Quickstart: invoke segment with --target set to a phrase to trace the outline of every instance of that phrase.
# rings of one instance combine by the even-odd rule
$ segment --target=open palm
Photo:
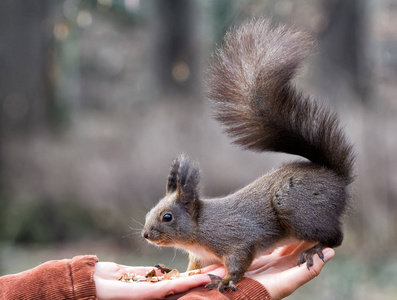
[[[313,259],[314,265],[308,270],[306,263],[299,266],[297,264],[301,252],[313,246],[313,244],[305,242],[301,242],[278,248],[270,254],[262,256],[254,260],[252,265],[245,275],[258,281],[263,285],[264,285],[272,297],[272,299],[281,299],[289,295],[298,288],[318,275],[325,263],[333,257],[335,253],[333,249],[329,248],[325,248],[323,251],[324,257],[324,262],[316,254]]]

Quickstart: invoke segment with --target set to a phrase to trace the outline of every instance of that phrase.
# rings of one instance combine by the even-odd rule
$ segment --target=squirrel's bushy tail
[[[347,140],[340,127],[337,116],[295,89],[291,81],[300,63],[317,47],[309,35],[303,32],[295,31],[282,27],[272,28],[269,20],[259,19],[244,24],[235,30],[231,30],[226,34],[223,46],[216,52],[208,71],[207,90],[207,97],[214,103],[215,118],[226,126],[226,132],[233,138],[234,142],[248,149],[256,151],[270,151],[283,152],[302,156],[317,164],[333,170],[340,176],[350,182],[353,176],[352,172],[354,161],[354,156],[351,145]]]

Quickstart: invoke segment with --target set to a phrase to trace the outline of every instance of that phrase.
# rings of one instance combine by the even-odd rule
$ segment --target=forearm
[[[0,277],[0,291],[1,299],[96,299],[96,290],[93,276],[95,268],[95,263],[99,260],[94,256],[78,256],[71,259],[67,259],[47,262],[32,269],[16,274]]]

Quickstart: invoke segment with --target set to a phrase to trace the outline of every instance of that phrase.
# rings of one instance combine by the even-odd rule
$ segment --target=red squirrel
[[[236,290],[235,284],[241,280],[255,257],[268,252],[284,242],[292,239],[315,242],[315,246],[301,253],[298,265],[306,262],[309,269],[313,264],[313,254],[323,258],[322,248],[339,246],[343,241],[342,218],[349,204],[349,186],[354,178],[354,155],[352,146],[343,133],[336,115],[295,88],[291,81],[301,63],[315,48],[315,44],[308,34],[281,26],[273,28],[270,21],[261,18],[247,22],[226,34],[223,45],[214,55],[207,74],[207,96],[212,103],[215,117],[225,128],[226,133],[241,147],[255,151],[274,151],[298,155],[306,159],[283,164],[236,192],[224,197],[209,199],[203,198],[199,191],[200,171],[197,163],[182,155],[176,158],[172,164],[164,198],[147,214],[142,236],[148,241],[157,245],[182,248],[189,252],[189,270],[203,267],[214,263],[222,263],[228,272],[221,281],[214,281],[206,286],[211,289],[216,288],[221,292],[228,288]]]

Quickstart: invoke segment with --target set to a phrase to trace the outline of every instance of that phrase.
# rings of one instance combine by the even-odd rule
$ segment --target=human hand
[[[127,272],[139,275],[144,275],[154,267],[133,267],[125,266],[110,262],[98,262],[95,266],[94,279],[97,292],[97,296],[99,300],[105,299],[163,299],[167,296],[182,293],[193,288],[206,284],[210,282],[208,275],[202,274],[191,276],[187,276],[187,273],[181,273],[179,278],[171,280],[166,280],[154,283],[150,282],[128,283],[119,281],[119,278]],[[206,273],[215,271],[215,274],[220,273],[215,270],[216,266],[209,266],[201,271]],[[162,275],[159,270],[157,275],[161,276]]]
[[[278,248],[269,255],[265,255],[255,259],[249,270],[246,272],[245,276],[259,281],[268,291],[274,300],[283,298],[291,294],[298,288],[317,276],[327,261],[329,261],[335,254],[334,250],[330,248],[323,249],[324,261],[322,261],[316,254],[313,258],[314,265],[308,270],[305,263],[300,266],[297,265],[298,260],[301,252],[315,245],[307,242],[297,243]]]

